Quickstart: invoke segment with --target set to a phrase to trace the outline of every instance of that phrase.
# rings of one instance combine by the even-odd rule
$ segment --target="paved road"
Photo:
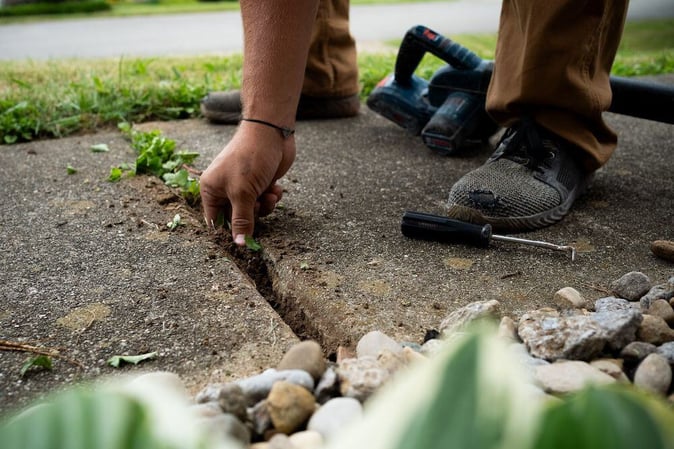
[[[65,58],[70,57],[85,58],[129,56],[152,56],[208,54],[239,52],[242,48],[242,34],[239,12],[222,12],[159,16],[81,19],[34,23],[0,25],[0,60]],[[497,30],[500,0],[460,0],[455,2],[441,3],[424,3],[366,6],[353,6],[351,12],[352,32],[361,46],[375,41],[400,38],[410,26],[421,23],[448,35],[466,32],[489,32]],[[674,2],[670,0],[632,0],[629,18],[674,17]]]

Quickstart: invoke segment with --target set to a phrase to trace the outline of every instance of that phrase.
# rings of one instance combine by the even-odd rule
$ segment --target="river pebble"
[[[661,317],[645,314],[643,316],[643,320],[637,334],[639,339],[639,340],[657,345],[674,340],[674,332]]]
[[[313,394],[304,387],[285,381],[277,381],[274,384],[267,398],[267,407],[273,425],[275,429],[283,433],[288,434],[298,429],[306,423],[316,408],[316,405]]]
[[[498,318],[499,301],[478,301],[456,310],[442,320],[437,331],[428,331],[422,342],[406,341],[399,342],[377,329],[365,334],[354,347],[321,348],[316,341],[305,341],[292,346],[274,369],[229,383],[208,385],[198,393],[192,411],[217,432],[223,432],[235,438],[252,449],[320,449],[344,431],[348,424],[362,419],[363,407],[374,393],[409,365],[423,362],[434,356],[451,341],[462,336],[471,322],[484,318]],[[510,357],[521,365],[531,381],[521,391],[530,399],[562,400],[565,395],[591,384],[629,383],[632,378],[635,386],[668,397],[673,403],[672,367],[674,363],[674,310],[670,303],[674,298],[674,276],[655,286],[644,273],[630,272],[611,284],[613,295],[599,298],[592,305],[570,286],[555,292],[553,299],[557,307],[526,311],[517,318],[500,317],[498,335],[508,343]],[[336,362],[328,362],[323,354],[336,352]]]
[[[326,441],[343,431],[346,425],[361,418],[363,413],[363,409],[361,403],[357,400],[353,398],[343,397],[338,397],[327,402],[318,409],[311,418],[308,424],[307,429],[317,431]]]
[[[577,290],[572,287],[564,287],[556,292],[553,297],[553,299],[559,308],[564,309],[575,309],[573,308],[581,309],[587,307],[587,303],[584,297]]]
[[[291,347],[285,354],[277,367],[279,371],[296,369],[303,370],[309,373],[315,381],[318,381],[326,370],[326,362],[321,347],[316,341],[308,340],[299,343]]]
[[[651,303],[647,313],[651,315],[658,316],[665,320],[670,327],[674,324],[674,310],[667,300],[661,299],[657,299]]]
[[[651,287],[651,279],[642,272],[634,271],[626,274],[611,283],[610,288],[613,294],[619,297],[632,301],[639,301],[641,297],[647,293]]]
[[[614,378],[585,362],[579,361],[563,361],[547,365],[543,365],[536,367],[535,374],[535,379],[541,386],[545,392],[556,394],[565,394],[577,391],[590,384],[607,384],[616,382]]]
[[[658,394],[665,395],[669,389],[672,379],[672,371],[667,359],[659,354],[653,353],[645,358],[639,365],[634,376],[634,385],[638,387]]]
[[[376,357],[383,351],[386,350],[394,353],[398,353],[402,352],[402,345],[397,342],[393,339],[382,332],[378,331],[371,331],[363,336],[359,341],[356,348],[356,354],[358,358],[367,356]]]
[[[481,301],[473,302],[450,313],[440,324],[439,329],[441,333],[447,335],[463,330],[469,324],[476,320],[483,319],[491,319],[497,321],[500,319],[500,303],[496,300],[490,300],[488,301]]]

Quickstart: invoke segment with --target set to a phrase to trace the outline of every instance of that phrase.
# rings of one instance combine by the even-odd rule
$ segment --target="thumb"
[[[232,200],[232,214],[231,219],[232,235],[236,244],[240,246],[245,246],[245,236],[253,236],[254,226],[254,216],[255,198],[250,199],[246,198],[235,202]]]

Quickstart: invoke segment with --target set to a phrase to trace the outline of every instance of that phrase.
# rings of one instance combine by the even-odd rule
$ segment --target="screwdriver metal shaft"
[[[493,234],[492,234],[490,239],[494,240],[521,244],[545,248],[553,250],[566,252],[570,254],[571,261],[575,261],[577,252],[573,246],[565,245],[559,245],[547,242],[519,238],[515,237]]]
[[[482,247],[488,246],[491,240],[528,245],[559,251],[567,252],[574,262],[576,257],[576,248],[566,245],[558,245],[547,242],[493,234],[490,224],[478,225],[437,215],[408,211],[404,214],[400,229],[404,235],[414,238],[454,243],[462,243]]]

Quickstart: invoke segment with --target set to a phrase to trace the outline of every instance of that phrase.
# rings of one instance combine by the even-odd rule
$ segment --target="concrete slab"
[[[528,310],[552,304],[554,291],[571,285],[591,300],[606,295],[607,284],[628,271],[641,270],[657,283],[674,275],[674,265],[651,255],[648,244],[655,239],[674,239],[674,166],[670,156],[674,132],[673,126],[613,115],[607,117],[622,137],[615,157],[597,175],[592,187],[561,224],[525,235],[529,238],[576,245],[581,253],[573,264],[563,253],[499,243],[488,249],[408,240],[398,230],[403,212],[409,209],[441,214],[448,189],[463,173],[482,164],[491,151],[486,147],[460,158],[441,157],[427,149],[418,139],[366,109],[354,119],[297,123],[298,160],[283,182],[287,191],[282,208],[260,222],[256,236],[264,248],[262,259],[251,257],[203,231],[199,212],[177,203],[163,204],[167,191],[160,184],[142,177],[112,185],[104,181],[110,166],[134,158],[126,144],[116,132],[1,148],[2,185],[0,233],[3,256],[0,268],[0,335],[5,339],[39,341],[84,364],[82,372],[61,360],[57,369],[20,380],[17,374],[26,354],[0,353],[2,405],[17,403],[58,385],[114,371],[103,363],[111,355],[159,350],[159,358],[143,366],[152,369],[171,369],[185,376],[193,387],[229,374],[235,376],[274,365],[283,349],[296,340],[288,326],[301,338],[316,338],[329,356],[340,345],[352,345],[365,333],[377,328],[400,340],[419,341],[451,311],[475,300],[499,299],[503,313],[515,317]],[[233,126],[214,126],[200,120],[143,124],[144,129],[160,129],[182,146],[202,154],[196,165],[204,169],[235,130]],[[175,233],[157,231],[179,211],[188,224]],[[89,144],[107,142],[112,152],[92,155]],[[81,171],[68,177],[65,169],[69,162]],[[255,278],[257,291],[235,264]],[[281,322],[259,293],[282,315]]]
[[[674,265],[654,257],[648,248],[653,239],[674,239],[674,164],[669,156],[674,134],[673,126],[610,114],[608,119],[622,137],[616,155],[596,176],[591,190],[578,201],[571,214],[560,224],[527,234],[522,237],[578,246],[579,256],[575,263],[562,253],[496,242],[489,250],[410,240],[400,234],[400,216],[408,209],[442,214],[447,193],[452,184],[466,172],[482,164],[491,151],[488,147],[460,158],[441,157],[427,149],[418,137],[411,136],[366,108],[359,117],[345,120],[305,122],[297,123],[298,160],[285,179],[284,207],[262,221],[257,237],[263,246],[277,305],[285,319],[300,336],[319,339],[329,354],[340,344],[348,346],[369,330],[379,329],[399,339],[420,341],[427,330],[435,328],[450,311],[471,301],[497,299],[503,304],[503,313],[514,317],[534,308],[553,305],[552,296],[560,287],[573,286],[589,299],[604,297],[609,283],[628,271],[643,271],[655,282],[662,282],[674,274]],[[199,121],[145,125],[159,128],[203,154],[203,168],[233,133],[233,127],[217,127]]]
[[[117,131],[0,148],[0,178],[2,182],[0,212],[0,340],[58,349],[65,359],[55,358],[53,370],[20,375],[20,370],[29,353],[0,350],[0,414],[64,384],[122,372],[146,370],[168,370],[180,374],[193,392],[207,383],[241,377],[275,365],[297,337],[264,300],[250,280],[184,211],[185,206],[162,183],[143,177],[114,184],[106,181],[111,166],[133,160],[132,150]],[[157,359],[118,369],[108,366],[105,360],[114,355],[132,355],[158,351]],[[165,225],[179,212],[185,225],[170,233]],[[95,143],[108,143],[111,152],[94,154],[88,149]],[[78,172],[69,176],[65,167],[70,163]]]

